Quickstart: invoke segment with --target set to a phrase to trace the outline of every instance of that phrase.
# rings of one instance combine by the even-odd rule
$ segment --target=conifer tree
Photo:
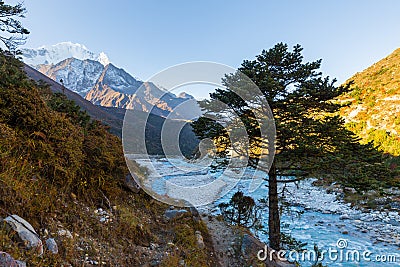
[[[376,152],[370,144],[360,145],[354,134],[344,128],[344,121],[336,113],[341,106],[333,99],[349,90],[349,86],[335,86],[335,81],[323,76],[319,70],[322,60],[311,62],[303,62],[302,49],[300,45],[294,46],[291,52],[286,44],[278,43],[271,49],[265,50],[252,61],[245,60],[238,71],[248,77],[259,87],[263,98],[267,99],[275,120],[276,134],[276,155],[268,171],[268,179],[269,194],[268,198],[269,216],[268,226],[270,246],[274,249],[279,250],[281,244],[280,235],[280,217],[278,203],[278,183],[284,183],[297,181],[306,177],[332,177],[359,188],[368,187],[371,183],[371,179],[377,181],[382,177],[389,177],[385,168],[380,164],[381,160],[380,154]],[[260,96],[254,95],[250,102],[241,100],[238,94],[238,90],[246,90],[245,86],[241,88],[236,86],[238,82],[238,74],[227,74],[223,80],[224,89],[219,88],[214,92],[210,94],[211,100],[205,100],[200,102],[201,107],[207,112],[215,112],[215,103],[220,101],[226,103],[218,112],[222,113],[233,110],[245,126],[248,137],[253,146],[261,147],[265,145],[260,139],[259,124],[250,109],[259,101]],[[209,138],[213,139],[217,146],[224,147],[238,151],[228,141],[221,145],[221,140],[227,140],[228,130],[224,130],[222,126],[210,118],[201,117],[192,124],[195,133],[200,139]],[[252,153],[248,165],[258,167],[258,154]],[[235,92],[229,89],[235,87]]]

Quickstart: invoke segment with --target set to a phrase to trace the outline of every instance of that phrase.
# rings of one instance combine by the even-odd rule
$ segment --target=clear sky
[[[318,0],[240,1],[204,0],[200,1],[154,0],[131,1],[111,0],[24,0],[28,13],[22,23],[32,32],[25,46],[35,48],[42,45],[49,45],[64,41],[70,41],[83,44],[90,50],[97,52],[104,51],[114,64],[125,69],[134,76],[144,80],[163,69],[173,65],[189,61],[213,61],[236,67],[245,59],[252,59],[264,49],[268,49],[278,42],[284,42],[291,46],[298,43],[303,46],[305,59],[309,61],[323,58],[322,69],[325,75],[335,77],[341,82],[387,55],[400,46],[400,1],[396,0],[369,1],[365,0]],[[6,3],[13,3],[17,1],[6,0]]]

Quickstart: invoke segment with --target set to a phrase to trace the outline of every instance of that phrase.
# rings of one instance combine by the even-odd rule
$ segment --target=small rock
[[[197,244],[200,249],[203,249],[205,246],[204,241],[202,235],[200,231],[196,231],[195,233],[196,239]]]
[[[354,194],[357,192],[356,189],[355,189],[351,187],[346,187],[345,186],[344,191]]]
[[[27,267],[26,262],[18,260],[16,260],[17,266],[15,267],[26,267],[26,265]]]
[[[48,238],[46,241],[46,245],[48,250],[52,252],[54,254],[58,254],[58,246],[54,238]]]
[[[159,245],[154,243],[150,243],[150,249],[153,250],[157,249],[159,246]]]
[[[1,252],[0,250],[0,266],[9,267],[26,267],[26,263],[22,261],[15,260],[12,256],[5,252]]]
[[[341,233],[346,235],[350,233],[346,230]]]
[[[129,190],[136,194],[140,192],[140,185],[135,181],[137,180],[133,178],[131,174],[127,174],[125,178],[125,184]]]
[[[173,219],[185,213],[187,213],[187,211],[185,210],[166,210],[164,214],[164,215],[168,220]]]
[[[150,266],[156,266],[160,265],[161,262],[160,261],[156,259],[157,260],[153,260],[150,262]]]
[[[350,216],[348,214],[344,214],[340,216],[339,219],[342,220],[349,220],[350,218]]]
[[[41,255],[43,254],[43,246],[42,242],[37,234],[34,229],[28,222],[17,215],[12,215],[4,219],[5,222],[17,233],[19,237],[26,245],[28,249],[33,248],[35,248],[38,254]]]
[[[364,195],[370,197],[378,195],[377,191],[373,190],[370,190],[366,192],[365,191]]]
[[[59,231],[58,229],[58,235],[62,237],[66,237],[67,238],[72,239],[73,237],[70,231],[64,229],[60,229]]]

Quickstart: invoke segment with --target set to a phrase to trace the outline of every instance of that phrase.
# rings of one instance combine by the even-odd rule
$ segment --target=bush
[[[249,196],[245,196],[242,191],[237,191],[232,197],[228,203],[222,203],[218,205],[221,211],[224,220],[234,225],[242,226],[248,228],[255,226],[260,222],[260,217],[259,210],[256,205],[254,199]]]

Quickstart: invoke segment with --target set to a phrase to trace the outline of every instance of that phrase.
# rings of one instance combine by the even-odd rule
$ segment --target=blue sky
[[[356,72],[362,70],[387,55],[400,46],[400,1],[395,0],[369,1],[341,1],[286,0],[274,1],[224,1],[220,0],[186,1],[171,0],[167,1],[77,0],[62,1],[46,0],[24,0],[28,13],[22,23],[31,31],[26,47],[35,47],[66,41],[81,43],[94,52],[105,51],[114,64],[125,69],[134,76],[145,80],[154,74],[172,65],[195,60],[220,62],[237,68],[244,59],[252,59],[264,49],[268,49],[278,42],[284,42],[292,46],[298,43],[303,46],[305,59],[309,61],[323,58],[322,69],[325,75],[338,78],[339,82],[343,82]],[[5,1],[10,4],[16,1]]]

